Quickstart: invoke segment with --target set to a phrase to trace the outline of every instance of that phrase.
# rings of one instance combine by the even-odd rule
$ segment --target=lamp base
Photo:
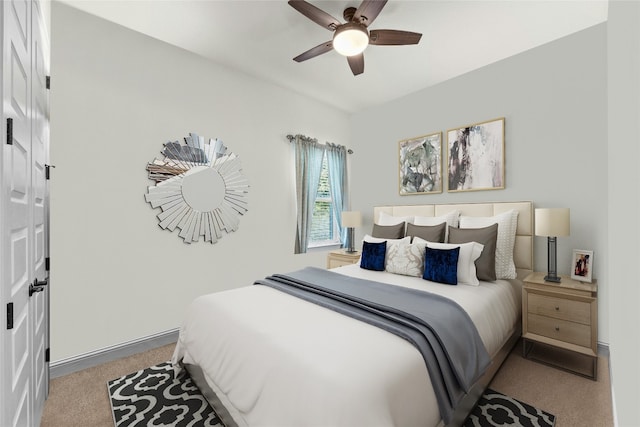
[[[555,275],[548,275],[544,277],[544,281],[546,282],[561,283],[561,278]]]
[[[355,249],[354,244],[354,228],[352,227],[347,227],[347,248],[345,249],[345,253],[347,253],[351,254],[357,252]]]
[[[557,274],[557,251],[556,242],[557,238],[549,236],[547,241],[548,257],[548,274],[544,278],[545,282],[560,283],[561,279]]]

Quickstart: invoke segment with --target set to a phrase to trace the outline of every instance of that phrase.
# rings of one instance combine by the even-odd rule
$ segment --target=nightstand
[[[545,273],[535,272],[525,277],[522,295],[523,356],[596,380],[597,372],[597,282],[589,283],[574,280],[563,275],[560,283],[544,282]],[[586,359],[590,364],[589,369],[577,369],[569,365],[581,359],[583,363]],[[546,352],[533,351],[536,343],[552,349]],[[569,352],[568,358],[561,354]],[[580,355],[576,360],[575,355]]]
[[[330,251],[327,257],[327,268],[329,269],[351,264],[357,263],[360,258],[361,254],[359,250],[354,253],[348,253],[343,249]]]

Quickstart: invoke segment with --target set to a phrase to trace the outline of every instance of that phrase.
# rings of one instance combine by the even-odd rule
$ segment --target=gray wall
[[[53,362],[179,327],[188,304],[198,295],[251,284],[256,279],[275,272],[290,271],[309,264],[325,267],[326,251],[294,256],[295,203],[291,148],[285,137],[287,133],[303,133],[323,141],[348,144],[349,124],[346,113],[280,88],[227,69],[195,55],[53,1],[52,22],[51,161],[54,166],[51,183],[51,337]],[[241,219],[238,231],[222,238],[216,245],[201,243],[186,246],[176,234],[158,228],[156,213],[143,199],[150,182],[144,167],[161,153],[163,142],[180,140],[190,132],[223,140],[231,151],[239,155],[250,183],[249,212]]]
[[[607,284],[610,289],[611,308],[609,317],[611,338],[610,359],[612,370],[612,383],[619,426],[638,426],[638,405],[640,401],[640,323],[640,285],[635,267],[640,264],[640,228],[637,221],[640,216],[640,178],[638,165],[640,138],[640,2],[611,1],[609,5],[608,36],[608,100],[609,106],[608,125],[609,177],[608,181],[609,199],[609,279]]]
[[[607,279],[607,135],[606,24],[601,24],[389,103],[354,115],[352,119],[351,139],[355,152],[352,173],[352,208],[362,210],[367,217],[359,235],[371,230],[373,206],[396,204],[457,203],[484,201],[533,201],[536,207],[567,207],[571,209],[571,236],[558,239],[558,272],[568,274],[572,249],[593,250],[595,260],[593,274],[599,281],[599,341],[609,343],[609,284]],[[506,189],[502,190],[400,196],[398,189],[398,140],[441,131],[446,144],[446,130],[497,117],[505,117]],[[546,271],[546,237],[535,237],[534,244],[536,270]]]

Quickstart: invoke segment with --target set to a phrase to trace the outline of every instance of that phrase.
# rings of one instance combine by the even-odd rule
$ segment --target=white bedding
[[[204,370],[206,380],[239,426],[407,426],[437,426],[440,422],[440,416],[426,367],[420,353],[408,342],[388,332],[265,286],[249,286],[196,298],[188,310],[173,358],[176,367],[181,363],[199,365]],[[348,265],[331,271],[366,279],[430,291],[453,299],[469,313],[489,354],[493,356],[513,330],[520,316],[520,288],[512,281],[480,282],[480,286],[451,286],[428,282],[419,278],[365,270],[356,265]]]

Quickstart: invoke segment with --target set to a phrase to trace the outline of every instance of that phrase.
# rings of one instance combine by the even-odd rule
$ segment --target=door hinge
[[[6,128],[7,135],[7,139],[6,143],[9,145],[13,145],[13,119],[11,118],[7,118],[7,130]]]
[[[46,271],[50,271],[50,257],[46,257],[45,260],[45,269]]]
[[[46,180],[49,180],[50,178],[50,169],[56,167],[53,165],[45,165],[45,176]]]
[[[47,348],[45,351],[45,362],[49,362],[50,360],[50,348]]]
[[[14,324],[13,307],[13,303],[8,303],[7,306],[7,328],[8,330],[13,329]]]
[[[51,76],[46,76],[46,89],[50,89],[51,85]]]

